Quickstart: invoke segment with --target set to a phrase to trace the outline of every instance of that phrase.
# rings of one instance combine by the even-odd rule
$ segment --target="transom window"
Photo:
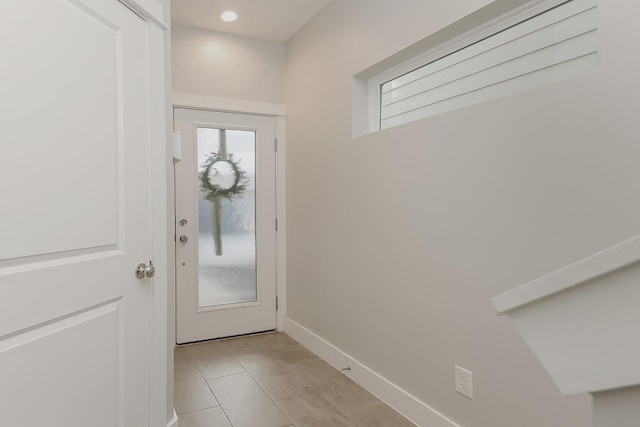
[[[558,3],[546,3],[546,9],[540,10],[540,2],[536,2],[536,7],[519,14],[516,21],[506,19],[491,26],[492,32],[487,35],[487,30],[466,37],[463,44],[433,50],[428,59],[421,58],[424,65],[416,66],[415,60],[393,70],[381,73],[369,80],[370,132],[388,128],[500,97],[573,78],[597,70],[598,65],[597,46],[597,0],[571,0]]]

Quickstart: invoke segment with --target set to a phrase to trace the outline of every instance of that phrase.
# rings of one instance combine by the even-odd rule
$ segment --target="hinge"
[[[275,150],[277,153],[278,149],[278,139],[276,138],[274,140],[274,144]]]
[[[278,218],[275,218],[275,231],[278,231]]]
[[[276,295],[275,302],[275,307],[276,311],[278,310],[279,306],[279,299]]]

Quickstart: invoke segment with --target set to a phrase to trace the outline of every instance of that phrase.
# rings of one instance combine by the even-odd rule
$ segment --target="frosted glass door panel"
[[[256,246],[256,135],[255,131],[209,128],[198,127],[197,131],[198,189],[198,246],[199,274],[198,294],[199,308],[257,301]]]

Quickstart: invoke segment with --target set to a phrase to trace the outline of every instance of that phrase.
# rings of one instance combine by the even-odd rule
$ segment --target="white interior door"
[[[116,426],[141,427],[149,424],[149,317],[150,279],[135,279],[134,268],[138,262],[149,262],[150,244],[149,180],[148,53],[147,24],[117,0],[0,1],[0,50],[3,64],[0,68],[0,121],[2,132],[2,152],[0,159],[0,426],[112,427]]]
[[[276,329],[276,246],[275,213],[275,118],[271,117],[182,109],[174,109],[175,130],[182,134],[182,160],[175,166],[176,188],[177,342],[184,343]]]

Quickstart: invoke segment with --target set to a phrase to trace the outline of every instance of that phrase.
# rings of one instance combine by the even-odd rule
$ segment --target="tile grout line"
[[[258,381],[252,374],[247,367],[244,366],[241,361],[237,358],[235,352],[233,355],[236,360],[243,368],[247,374],[248,374],[271,401],[280,411],[291,424],[283,427],[295,426],[295,423],[288,417],[280,406],[275,402],[271,396],[263,387]],[[272,350],[266,349],[270,352]],[[273,354],[277,357],[277,355]]]
[[[215,400],[218,406],[207,408],[204,409],[211,409],[217,407],[221,409],[225,418],[228,422],[231,427],[234,427],[229,417],[220,401],[215,394],[212,389],[199,366],[197,362],[193,360],[192,356],[190,355],[188,350],[185,351],[189,359],[189,362],[195,366],[201,377],[204,381],[211,394]],[[236,375],[240,374],[231,374],[226,376]],[[241,365],[245,370],[246,372],[246,368],[242,365]],[[191,412],[197,412],[196,410]],[[234,356],[235,359],[235,355]]]
[[[319,390],[318,390],[314,384],[310,383],[302,387],[292,387],[292,388],[275,392],[273,394],[291,391],[306,387],[310,387],[322,398],[337,412],[352,423],[355,427],[359,427],[355,421],[327,399],[327,397]],[[295,427],[295,423],[286,415],[283,408],[277,402],[273,400],[272,394],[266,391],[258,381],[251,373],[249,369],[243,365],[234,353],[234,356],[239,363],[256,383],[270,399],[292,423],[293,427]],[[290,365],[302,364],[306,362],[318,360],[324,360],[316,355],[316,358],[307,360],[302,360],[288,364],[283,361],[278,355],[267,348],[267,350],[274,354],[275,357],[281,362],[283,366],[290,370]],[[379,404],[379,402],[373,404]]]
[[[177,413],[178,417],[185,415],[192,414],[198,412],[204,411],[217,408],[221,406],[219,405],[215,406],[212,406],[194,410],[190,411],[184,412],[178,414]]]
[[[224,407],[211,388],[211,387],[206,379],[205,378],[205,382],[209,390],[218,404],[223,414],[231,427],[234,427]],[[238,375],[240,374],[236,374],[234,375]]]
[[[239,372],[222,375],[213,377],[207,379],[207,378],[203,376],[204,380],[208,382],[208,381],[220,378],[225,378],[237,375],[241,375],[242,374],[247,373],[246,369],[244,372]]]
[[[222,408],[217,398],[211,389],[198,365],[192,358],[187,349],[185,352],[188,359],[187,363],[193,366],[198,372],[200,376],[204,381],[206,385],[213,397],[217,405],[192,411],[185,412],[177,415],[179,420],[179,416],[193,413],[218,407]]]
[[[315,384],[311,384],[311,386],[316,393],[321,397],[326,400],[329,405],[333,408],[340,414],[342,415],[353,424],[354,427],[360,427],[350,416],[342,411],[341,408],[335,405],[326,397],[322,391],[317,389]]]

